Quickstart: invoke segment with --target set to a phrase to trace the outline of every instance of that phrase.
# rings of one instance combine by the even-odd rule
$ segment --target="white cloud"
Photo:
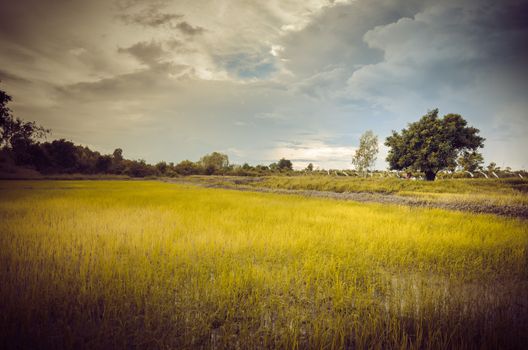
[[[343,169],[350,168],[352,154],[356,151],[354,147],[341,146],[337,145],[332,145],[318,140],[313,141],[305,141],[297,143],[291,143],[283,142],[278,144],[268,155],[268,159],[273,160],[284,158],[291,160],[295,169],[304,169],[309,163],[313,163],[317,167],[329,169]]]
[[[276,57],[279,56],[282,51],[284,51],[284,47],[280,45],[272,45],[271,48],[270,53],[271,55]]]

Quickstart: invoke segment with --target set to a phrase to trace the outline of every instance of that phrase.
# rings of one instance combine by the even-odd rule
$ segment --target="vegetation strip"
[[[360,192],[341,192],[310,190],[300,190],[243,185],[232,182],[208,182],[194,181],[183,178],[162,178],[163,182],[193,185],[209,188],[216,188],[243,191],[271,193],[293,195],[299,195],[307,197],[326,198],[338,200],[347,200],[359,202],[367,202],[418,207],[423,207],[462,211],[480,214],[491,214],[524,219],[528,219],[528,206],[522,205],[494,205],[483,202],[475,203],[452,200],[448,202],[433,201],[416,197],[382,193]]]

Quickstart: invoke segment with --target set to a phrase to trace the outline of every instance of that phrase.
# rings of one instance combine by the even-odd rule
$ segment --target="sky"
[[[387,149],[382,143],[392,130],[401,130],[433,108],[438,108],[441,114],[459,113],[486,138],[483,154],[486,162],[495,161],[499,166],[528,169],[528,1],[506,0],[269,0],[265,1],[235,0],[18,0],[4,3],[0,12],[0,88],[14,97],[10,107],[19,118],[37,122],[53,130],[51,138],[64,138],[107,154],[122,147],[125,157],[149,162],[195,160],[215,150],[226,153],[232,163],[268,164],[284,157],[292,160],[295,168],[303,168],[310,162],[321,168],[352,168],[351,159],[362,133],[369,129],[379,136],[380,148],[376,168],[385,170]]]

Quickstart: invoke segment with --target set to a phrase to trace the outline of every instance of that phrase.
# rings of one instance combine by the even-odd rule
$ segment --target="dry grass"
[[[263,181],[255,182],[256,185],[273,188],[302,189],[339,192],[369,192],[395,194],[423,193],[446,194],[472,194],[489,195],[516,196],[528,193],[528,180],[512,178],[508,179],[438,179],[434,182],[417,180],[416,181],[394,178],[369,178],[347,177],[323,176],[298,176],[294,177],[280,176],[263,177]]]
[[[370,348],[521,348],[528,340],[528,230],[525,221],[437,210],[345,202],[261,193],[248,193],[150,182],[86,181],[0,182],[0,347],[43,348]]]

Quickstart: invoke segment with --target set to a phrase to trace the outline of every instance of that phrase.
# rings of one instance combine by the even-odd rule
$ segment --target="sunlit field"
[[[389,204],[404,204],[416,206],[431,207],[477,213],[486,213],[518,218],[528,219],[528,180],[519,178],[493,179],[438,179],[434,181],[415,181],[403,179],[382,177],[378,173],[375,177],[353,177],[310,175],[298,176],[274,176],[252,177],[230,176],[192,176],[176,178],[165,178],[164,181],[176,183],[195,184],[206,187],[222,188],[283,193],[295,193],[300,195],[382,203]],[[350,194],[360,194],[355,196]]]
[[[368,192],[434,198],[457,199],[457,197],[465,197],[475,200],[491,200],[503,204],[516,203],[528,205],[528,180],[519,178],[499,179],[438,179],[434,181],[413,181],[394,178],[370,178],[323,176],[300,176],[294,177],[280,176],[264,177],[263,181],[255,182],[254,185],[258,186],[274,188],[315,190],[339,192]]]
[[[524,348],[528,342],[528,227],[525,220],[431,209],[359,203],[267,193],[242,192],[145,181],[0,181],[0,348],[160,348],[247,349],[264,348],[319,349],[358,348]]]

